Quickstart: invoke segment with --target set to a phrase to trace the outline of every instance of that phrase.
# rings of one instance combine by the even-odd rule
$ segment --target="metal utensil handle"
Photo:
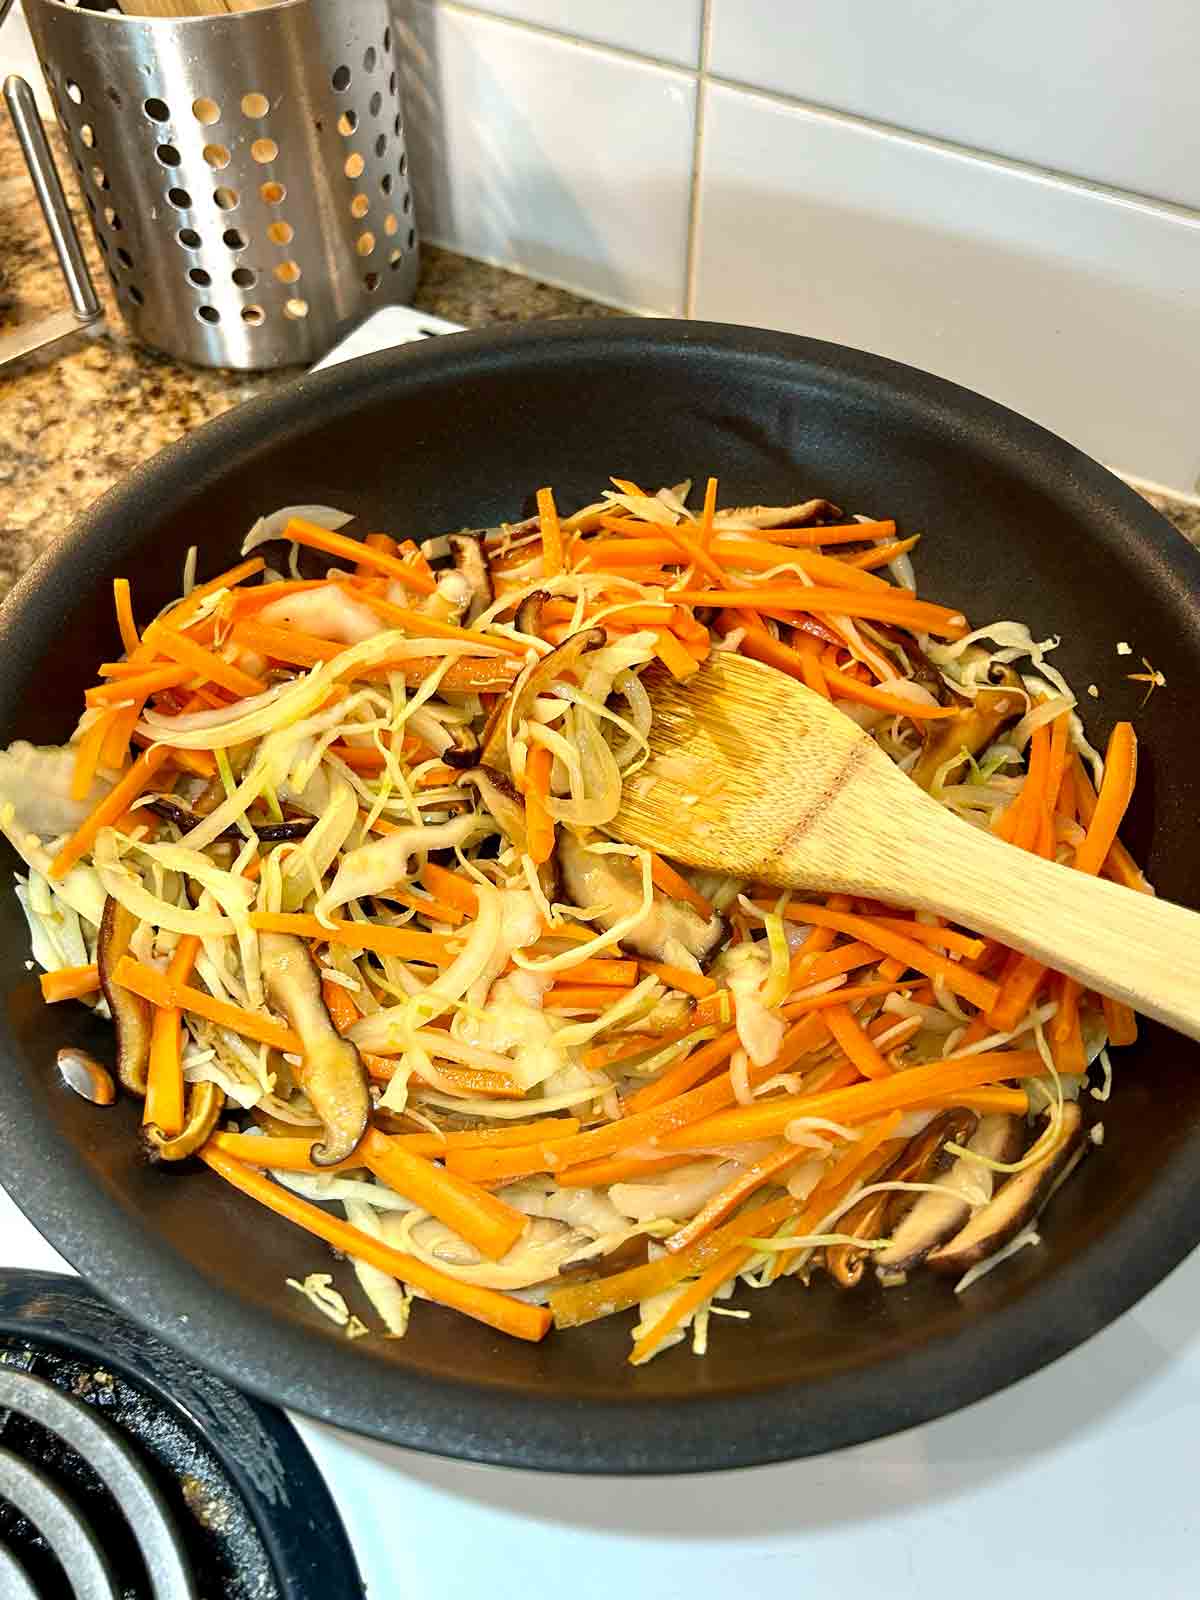
[[[29,84],[18,75],[10,75],[4,82],[4,97],[23,154],[70,294],[73,310],[81,322],[91,322],[99,316],[101,308],[69,209],[55,162]]]

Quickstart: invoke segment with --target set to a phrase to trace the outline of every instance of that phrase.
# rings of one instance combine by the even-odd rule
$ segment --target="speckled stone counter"
[[[267,393],[289,380],[291,371],[249,375],[192,368],[131,344],[115,307],[89,228],[79,226],[108,320],[101,331],[75,337],[20,365],[0,372],[0,597],[42,548],[63,534],[82,510],[133,467],[196,426],[248,398]],[[609,316],[615,313],[560,290],[427,246],[415,305],[428,313],[471,326],[569,316]],[[65,289],[8,120],[0,113],[0,330],[31,322],[65,305]],[[1170,498],[1150,497],[1194,543],[1200,545],[1200,507]]]

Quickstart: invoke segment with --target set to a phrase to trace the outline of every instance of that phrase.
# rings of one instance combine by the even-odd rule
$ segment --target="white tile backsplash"
[[[507,265],[622,306],[659,313],[680,313],[684,302],[696,90],[695,77],[457,9],[404,0],[396,12],[408,58],[404,88],[410,157],[423,235],[456,250]]]
[[[599,0],[474,0],[474,9],[527,22],[590,41],[610,45],[646,56],[690,67],[698,66],[703,0]]]
[[[1200,467],[1200,293],[1200,220],[989,162],[741,91],[711,85],[706,91],[693,314],[700,317],[779,327],[882,353],[964,383],[1042,422],[1102,460],[1169,484],[1190,487]]]
[[[712,0],[709,70],[714,75],[1142,193],[1200,207],[1200,148],[1193,109],[1200,58],[1200,7],[1195,0],[1010,0],[1000,5],[971,0],[851,0]]]

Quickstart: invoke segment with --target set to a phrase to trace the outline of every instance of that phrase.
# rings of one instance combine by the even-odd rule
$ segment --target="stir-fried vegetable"
[[[67,746],[0,751],[0,825],[29,872],[17,880],[46,1003],[78,1002],[113,1015],[117,1076],[144,1101],[143,1138],[155,1161],[200,1157],[215,1175],[343,1254],[390,1336],[404,1333],[414,1292],[527,1340],[640,1305],[630,1360],[639,1364],[686,1336],[702,1351],[714,1302],[788,1278],[893,1284],[925,1263],[967,1285],[1011,1252],[1089,1144],[1079,1094],[1093,1061],[1111,1083],[1107,1048],[1137,1038],[1130,1009],[964,927],[845,895],[809,900],[695,872],[605,838],[626,778],[646,761],[652,713],[645,672],[691,676],[712,650],[739,650],[806,683],[864,726],[890,758],[965,822],[1065,865],[1152,893],[1118,836],[1137,777],[1134,729],[1118,723],[1102,761],[1085,737],[1069,687],[1025,627],[1007,620],[973,631],[961,611],[917,597],[910,535],[890,520],[849,519],[826,500],[721,509],[714,477],[693,512],[687,483],[650,493],[626,479],[569,516],[542,487],[533,519],[414,543],[342,532],[350,517],[326,507],[290,507],[255,524],[241,562],[140,623],[131,582],[115,580],[113,646]],[[350,1333],[364,1327],[326,1275],[295,1286]],[[695,802],[693,773],[678,774],[680,808]]]

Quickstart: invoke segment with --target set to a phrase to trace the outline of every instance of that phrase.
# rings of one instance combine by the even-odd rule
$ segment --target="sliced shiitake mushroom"
[[[486,766],[479,766],[470,771],[464,772],[460,781],[476,789],[483,807],[494,819],[510,842],[522,853],[527,849],[527,830],[523,800],[507,775],[499,770]]]
[[[952,1238],[969,1218],[971,1207],[962,1192],[981,1189],[990,1194],[991,1171],[981,1163],[960,1156],[944,1174],[928,1179],[945,1193],[923,1193],[897,1223],[885,1214],[885,1231],[892,1230],[889,1244],[874,1256],[874,1265],[881,1282],[889,1286],[904,1282],[905,1276],[941,1244]],[[990,1116],[983,1118],[965,1148],[992,1160],[1011,1162],[1018,1158],[1024,1145],[1024,1122],[1012,1116]]]
[[[567,1278],[576,1283],[604,1277],[646,1264],[649,1259],[650,1236],[646,1234],[634,1234],[603,1255],[590,1257],[580,1260],[568,1260],[558,1267],[559,1278]]]
[[[152,1007],[148,1001],[117,984],[113,977],[122,956],[127,953],[140,920],[112,896],[106,899],[98,936],[97,963],[101,988],[112,1014],[117,1041],[117,1074],[121,1083],[129,1092],[141,1096],[145,1094],[150,1051],[152,1024]]]
[[[292,841],[306,836],[316,824],[316,818],[306,817],[260,825],[252,824],[259,839],[265,843],[274,843]],[[148,803],[146,809],[172,823],[185,833],[199,824],[202,819],[200,815],[167,796],[160,796]],[[217,841],[243,841],[243,836],[236,825],[232,825],[217,836]]]
[[[442,752],[440,758],[444,764],[458,770],[467,770],[477,765],[479,760],[479,738],[469,726],[461,725],[447,725],[444,729],[451,742]]]
[[[936,1272],[957,1275],[995,1253],[1035,1219],[1057,1182],[1085,1152],[1087,1145],[1080,1107],[1070,1100],[1063,1105],[1061,1122],[1052,1144],[1036,1162],[1007,1178],[987,1205],[980,1208],[961,1231],[927,1257],[926,1265]]]
[[[324,1142],[313,1147],[312,1158],[317,1166],[332,1166],[352,1155],[366,1130],[371,1104],[367,1074],[355,1045],[338,1034],[322,997],[320,973],[303,940],[291,935],[264,933],[259,936],[263,975],[269,999],[284,1013],[301,1039],[303,1060],[297,1072],[299,1083],[323,1123]]]
[[[152,1123],[142,1129],[144,1146],[151,1160],[158,1162],[175,1162],[184,1160],[197,1153],[213,1133],[225,1103],[224,1091],[210,1080],[191,1085],[188,1095],[184,1126],[178,1135],[169,1137]]]
[[[1000,665],[994,669],[1002,681],[994,686],[980,689],[974,702],[966,704],[954,716],[927,722],[923,752],[912,770],[912,778],[923,788],[930,789],[940,767],[957,755],[964,761],[987,747],[1005,724],[1018,718],[1026,707],[1026,697],[1019,677],[1010,666]],[[950,777],[957,768],[948,768],[946,776]]]
[[[569,829],[560,829],[558,855],[566,893],[574,904],[588,908],[600,908],[595,919],[606,929],[631,915],[642,901],[641,875],[627,857],[591,854]],[[725,921],[718,913],[706,920],[689,905],[656,894],[647,918],[621,941],[632,950],[653,960],[677,963],[679,949],[701,962],[714,953],[726,935]]]
[[[528,673],[520,687],[511,691],[498,701],[485,727],[482,745],[482,763],[507,775],[510,771],[507,742],[509,724],[515,730],[527,716],[536,698],[554,681],[571,673],[586,653],[605,645],[607,636],[603,628],[588,628],[572,635],[537,663]]]
[[[888,1182],[929,1183],[954,1159],[943,1148],[947,1141],[961,1143],[974,1135],[979,1120],[975,1113],[961,1108],[944,1112],[913,1138],[883,1172],[871,1180],[872,1184]],[[890,1215],[891,1204],[898,1200],[915,1202],[917,1196],[902,1192],[885,1192],[868,1196],[844,1215],[837,1224],[837,1231],[862,1239],[875,1238]],[[869,1249],[860,1245],[837,1245],[826,1248],[825,1265],[835,1281],[845,1288],[856,1287],[862,1276]]]
[[[748,506],[722,510],[716,515],[715,524],[719,527],[724,525],[760,529],[769,529],[810,525],[815,522],[841,519],[845,515],[841,509],[825,499],[812,499],[805,502],[785,507]]]
[[[471,597],[463,619],[468,626],[493,603],[494,591],[482,531],[465,531],[447,536],[447,544],[456,569],[469,585]]]
[[[550,599],[549,592],[537,589],[525,597],[518,606],[515,616],[516,632],[532,637],[541,637],[543,613],[546,602]]]

